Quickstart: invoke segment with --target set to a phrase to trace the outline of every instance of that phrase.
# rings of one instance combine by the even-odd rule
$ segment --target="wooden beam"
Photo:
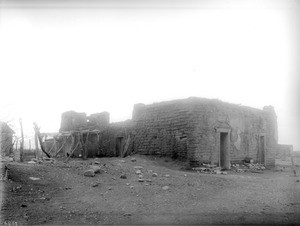
[[[123,152],[121,157],[125,157],[130,143],[131,138],[130,140],[130,135],[127,136],[129,137],[127,137],[124,149],[124,152]]]
[[[22,120],[20,117],[19,121],[21,130],[21,136],[20,151],[20,162],[23,162],[23,156],[24,142],[24,138],[23,129]]]
[[[65,162],[66,162],[70,159],[74,152],[77,148],[80,143],[80,142],[79,140],[73,150],[71,148],[71,152],[67,158]],[[73,143],[73,142],[72,141],[72,143]]]
[[[66,140],[64,140],[64,142],[57,152],[56,151],[55,158],[58,154],[62,149],[66,143]]]

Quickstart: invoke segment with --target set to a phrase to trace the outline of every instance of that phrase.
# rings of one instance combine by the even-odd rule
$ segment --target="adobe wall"
[[[220,133],[215,129],[222,124],[228,124],[230,127],[230,158],[232,162],[242,161],[246,156],[258,160],[258,142],[259,136],[265,136],[266,144],[266,161],[269,166],[275,164],[275,148],[277,144],[277,120],[274,110],[270,107],[262,110],[226,103],[221,101],[201,98],[189,98],[187,99],[164,102],[147,105],[139,104],[135,105],[133,113],[133,121],[135,124],[135,129],[134,150],[142,154],[157,154],[180,158],[188,160],[192,166],[196,166],[203,162],[218,163],[219,159],[220,145]]]
[[[187,159],[189,155],[188,152],[190,144],[193,140],[191,136],[194,126],[195,126],[193,122],[189,120],[192,110],[191,106],[188,101],[182,101],[173,101],[158,103],[150,105],[136,104],[134,107],[132,119],[135,125],[135,129],[134,133],[135,135],[133,148],[137,153],[153,155],[154,154],[166,156],[177,157],[183,159]]]
[[[12,144],[13,139],[13,135],[14,131],[5,123],[0,121],[0,154],[4,156],[8,156],[12,154],[13,154],[13,142]]]
[[[62,125],[61,130],[73,128],[93,128],[102,128],[98,137],[96,134],[89,136],[88,147],[88,157],[101,156],[119,156],[116,152],[120,139],[124,142],[130,134],[131,140],[129,147],[130,152],[138,152],[142,154],[169,156],[188,161],[192,166],[196,166],[203,162],[216,163],[218,164],[220,151],[220,137],[219,128],[225,126],[229,130],[230,152],[230,158],[231,162],[237,162],[249,157],[257,161],[259,154],[259,142],[260,136],[265,136],[266,160],[267,164],[271,165],[275,164],[275,159],[277,143],[277,118],[274,109],[270,106],[266,107],[262,110],[227,103],[217,100],[193,97],[187,99],[162,102],[149,105],[139,104],[134,105],[132,120],[128,120],[124,122],[114,123],[109,124],[109,114],[106,112],[98,114],[94,114],[88,117],[82,114],[74,117],[74,111],[62,116]],[[71,144],[69,140],[65,148],[67,149]],[[81,154],[80,149],[74,153],[77,155]]]
[[[66,131],[77,130],[88,127],[87,126],[87,118],[86,113],[80,113],[73,111],[69,111],[62,113],[61,120],[60,132]]]
[[[8,133],[0,133],[0,154],[3,156],[8,156],[12,154],[13,153],[12,138],[12,134]]]
[[[216,131],[219,123],[227,123],[230,127],[230,158],[231,162],[241,162],[245,157],[249,157],[256,161],[258,160],[259,136],[265,136],[266,142],[266,161],[268,165],[274,165],[275,161],[275,147],[277,143],[277,125],[275,112],[271,113],[267,111],[222,102],[217,100],[204,103],[205,102],[199,102],[195,105],[194,112],[192,116],[192,121],[196,122],[201,121],[202,123],[197,123],[193,135],[195,142],[193,142],[193,146],[195,159],[196,162],[212,162],[217,164],[219,162],[220,144],[219,138],[221,134]],[[203,123],[203,116],[205,119],[205,123]]]
[[[110,116],[108,112],[103,112],[99,113],[91,114],[91,115],[87,117],[87,126],[90,128],[98,129],[107,127],[109,124]]]
[[[91,129],[101,129],[105,128],[110,125],[109,124],[110,116],[108,112],[104,112],[92,114],[88,116],[84,113],[80,113],[73,111],[69,111],[62,113],[61,120],[61,126],[59,131],[62,132],[70,131],[74,130]]]
[[[62,114],[61,119],[61,123],[60,132],[80,131],[85,130],[90,130],[106,131],[109,126],[109,118],[110,116],[108,112],[104,112],[92,114],[90,116],[86,116],[86,113],[80,113],[73,111],[67,111]],[[86,144],[88,152],[87,153],[87,157],[93,157],[101,155],[106,156],[111,156],[111,153],[104,153],[107,151],[100,150],[100,146],[103,138],[100,134],[98,135],[90,131]],[[72,146],[72,149],[75,148],[78,142],[78,137],[76,136],[72,144],[72,140],[71,136],[63,138],[59,142],[59,146],[66,142],[63,148],[62,153],[66,154],[70,154],[71,146]],[[81,147],[79,144],[75,150],[74,149],[73,155],[78,158],[81,154]],[[83,134],[83,140],[86,141],[87,132]]]
[[[122,138],[124,143],[127,139],[129,135],[131,138],[130,146],[128,148],[128,153],[131,153],[133,150],[133,137],[132,133],[133,129],[133,125],[131,119],[126,121],[114,123],[111,123],[109,127],[101,133],[101,137],[99,146],[100,148],[100,157],[103,156],[119,156],[120,154],[121,153],[117,153],[116,146],[117,138]]]
[[[87,143],[86,142],[88,152],[87,155],[88,158],[96,157],[111,157],[118,156],[118,153],[116,153],[116,139],[119,137],[124,137],[124,142],[130,133],[131,135],[132,127],[131,120],[127,120],[127,121],[116,123],[111,124],[107,127],[101,130],[98,134],[91,132],[89,133]],[[65,142],[63,149],[60,153],[60,155],[65,155],[70,154],[70,150],[75,148],[78,142],[78,136],[73,136],[74,140],[72,144],[72,138],[69,134],[69,136],[60,137],[58,144],[58,147],[61,147],[64,142]],[[82,152],[80,144],[74,151],[73,154],[74,157],[81,157]],[[83,136],[83,140],[86,141],[87,133],[85,132]],[[129,148],[131,153],[132,144]]]

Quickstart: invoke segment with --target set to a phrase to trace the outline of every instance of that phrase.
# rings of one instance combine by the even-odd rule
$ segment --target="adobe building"
[[[278,137],[277,132],[277,118],[273,107],[269,106],[261,110],[227,103],[217,100],[213,100],[193,97],[188,99],[169,101],[147,105],[139,104],[135,105],[133,113],[133,120],[135,124],[134,151],[144,154],[159,154],[183,159],[188,161],[191,166],[197,166],[202,163],[213,163],[218,165],[222,168],[230,168],[230,164],[234,162],[241,162],[246,158],[250,158],[259,163],[266,165],[274,165]]]
[[[6,124],[8,123],[2,122],[0,120],[0,154],[3,156],[8,156],[12,154],[13,154],[13,137],[14,131]]]
[[[87,149],[87,157],[104,156],[124,156],[134,152],[139,154],[167,156],[187,161],[192,167],[207,163],[217,164],[225,169],[230,168],[231,163],[243,162],[246,158],[265,165],[274,165],[276,152],[278,146],[277,119],[273,106],[266,106],[262,110],[223,102],[219,100],[192,97],[185,99],[161,102],[148,105],[138,104],[134,105],[132,119],[123,122],[109,123],[109,113],[105,112],[87,116],[83,113],[69,112],[63,113],[62,118],[60,133],[56,138],[58,142],[58,148],[63,155],[69,155],[80,157],[83,149]]]

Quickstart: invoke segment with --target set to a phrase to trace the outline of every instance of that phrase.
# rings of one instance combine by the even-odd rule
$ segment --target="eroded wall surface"
[[[236,162],[244,160],[247,156],[255,161],[259,161],[259,139],[263,135],[266,164],[274,164],[275,160],[275,148],[277,144],[277,120],[273,107],[267,107],[263,110],[256,109],[232,104],[221,102],[223,101],[198,98],[188,98],[188,99],[165,102],[150,105],[136,104],[133,113],[133,121],[135,124],[135,130],[134,149],[141,154],[157,154],[186,159],[194,166],[206,162],[219,164],[220,152],[220,133],[216,131],[220,127],[225,126],[229,131],[230,140],[229,144],[230,158],[230,162]]]
[[[229,134],[230,138],[229,149],[231,162],[240,162],[246,158],[246,157],[251,158],[256,162],[260,161],[260,154],[259,141],[260,137],[264,137],[264,147],[266,162],[269,166],[275,163],[275,149],[277,142],[277,124],[275,112],[272,112],[226,103],[219,101],[210,101],[212,102],[203,103],[196,105],[194,110],[196,114],[193,114],[192,120],[196,122],[199,121],[193,133],[195,160],[201,162],[208,162],[219,163],[220,149],[220,141],[219,139],[220,133],[217,132],[217,127],[227,124],[230,130]]]
[[[94,114],[88,117],[78,114],[74,120],[73,113],[67,113],[72,117],[66,118],[64,124],[62,121],[62,128],[83,128],[98,128],[101,132],[97,134],[90,134],[87,142],[88,152],[88,157],[101,156],[119,156],[128,140],[130,152],[137,152],[143,154],[168,156],[188,161],[191,166],[196,166],[202,163],[214,163],[218,164],[220,160],[220,131],[228,131],[229,150],[230,162],[242,162],[246,157],[251,158],[257,162],[264,162],[270,165],[275,164],[275,159],[278,135],[277,134],[277,118],[273,107],[267,106],[262,110],[223,102],[218,100],[201,98],[188,98],[188,99],[169,101],[157,103],[149,105],[139,104],[134,105],[132,120],[116,123],[109,123],[109,114],[106,112],[98,114]],[[69,139],[64,149],[69,150],[71,143]],[[74,152],[75,156],[81,153],[80,149]],[[69,127],[63,127],[66,125],[72,125]],[[265,153],[262,158],[261,152]],[[85,123],[85,127],[81,127]]]
[[[135,125],[134,150],[142,154],[147,154],[151,155],[155,154],[180,158],[183,159],[188,159],[189,155],[188,151],[192,141],[192,134],[195,124],[190,120],[190,115],[193,114],[192,107],[188,101],[172,101],[168,102],[165,102],[149,105],[138,104],[134,106],[133,117],[132,119]]]

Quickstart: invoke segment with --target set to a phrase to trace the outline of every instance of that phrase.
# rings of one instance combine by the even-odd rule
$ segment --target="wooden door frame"
[[[260,135],[259,133],[258,139],[258,143],[259,159],[259,163],[264,165],[265,167],[266,163],[266,156],[267,158],[266,151],[267,153],[266,148],[266,135],[265,133],[261,133]],[[262,164],[261,159],[261,137],[263,137],[264,143],[263,147],[264,153],[264,161]]]

